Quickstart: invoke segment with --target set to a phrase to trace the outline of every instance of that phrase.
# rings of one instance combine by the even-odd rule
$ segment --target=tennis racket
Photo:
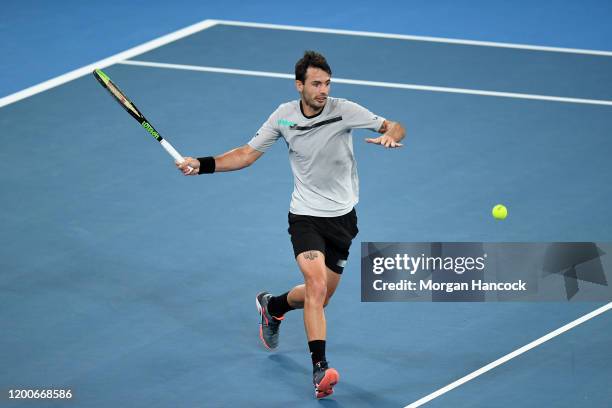
[[[180,163],[184,162],[184,159],[169,142],[162,137],[139,110],[111,80],[101,69],[94,69],[93,74],[98,81],[115,99],[148,133],[154,137],[174,160]],[[190,166],[189,170],[193,170]]]

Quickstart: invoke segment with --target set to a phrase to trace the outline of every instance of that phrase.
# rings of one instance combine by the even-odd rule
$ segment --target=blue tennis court
[[[604,305],[592,302],[542,303],[360,303],[359,241],[481,241],[486,242],[611,241],[612,163],[612,54],[559,50],[225,22],[215,22],[184,37],[110,65],[105,71],[134,101],[156,127],[184,156],[216,155],[246,143],[278,104],[298,98],[291,76],[295,62],[307,48],[323,52],[334,71],[331,95],[357,101],[381,116],[402,122],[408,130],[404,148],[388,151],[361,141],[372,133],[356,131],[354,144],[360,175],[359,232],[339,289],[327,309],[329,358],[342,377],[331,399],[318,401],[312,398],[311,369],[300,311],[292,312],[283,324],[279,351],[270,354],[259,344],[255,294],[262,289],[278,294],[301,281],[287,232],[287,212],[293,184],[285,143],[277,143],[248,170],[209,176],[182,177],[164,151],[116,105],[89,74],[0,108],[2,139],[0,182],[5,193],[0,204],[3,243],[0,247],[0,346],[2,406],[34,406],[6,398],[8,388],[72,388],[73,402],[54,401],[40,406],[133,407],[201,406],[404,407],[503,356]],[[608,406],[612,400],[612,314],[604,313],[426,403],[430,407]],[[511,214],[502,224],[490,217],[490,208],[499,201],[507,205]]]

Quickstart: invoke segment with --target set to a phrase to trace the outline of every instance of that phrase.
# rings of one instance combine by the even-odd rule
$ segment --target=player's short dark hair
[[[324,56],[312,50],[307,50],[309,51],[305,51],[303,57],[296,63],[295,68],[295,79],[305,83],[306,74],[308,67],[312,67],[321,69],[326,72],[331,76],[332,72],[330,67],[327,62]]]

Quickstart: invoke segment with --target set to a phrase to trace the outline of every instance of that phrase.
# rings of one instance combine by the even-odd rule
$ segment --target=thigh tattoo
[[[313,260],[318,257],[318,255],[317,251],[310,251],[303,253],[304,258],[308,260]]]

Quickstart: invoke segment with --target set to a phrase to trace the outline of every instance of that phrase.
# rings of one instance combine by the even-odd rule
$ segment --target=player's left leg
[[[275,348],[278,343],[278,327],[287,312],[294,309],[303,309],[308,303],[307,298],[310,299],[310,309],[314,308],[315,315],[312,319],[313,310],[305,311],[304,319],[313,365],[313,381],[317,398],[325,397],[333,392],[333,387],[338,381],[337,371],[329,367],[325,357],[325,321],[323,307],[327,305],[338,287],[344,267],[347,261],[352,240],[358,233],[356,212],[354,210],[342,216],[327,218],[289,215],[290,233],[297,261],[305,278],[305,284],[298,285],[282,295],[273,296],[266,292],[259,293],[257,303],[262,319],[262,326],[270,336],[263,336],[262,340],[267,348],[266,338],[271,337]],[[304,250],[317,250],[323,255],[324,263],[317,262],[317,268],[311,268],[301,264],[299,256]],[[313,286],[320,287],[321,297],[308,292],[308,282],[312,293]]]
[[[286,313],[292,310],[304,308],[306,289],[305,284],[300,284],[283,294],[277,296],[273,296],[267,292],[260,292],[257,296],[257,306],[263,321],[260,328],[260,337],[264,345],[269,349],[273,349],[277,347],[278,343],[278,330],[280,323],[284,318]],[[326,267],[326,293],[323,307],[326,307],[338,287],[342,274],[332,271],[329,267]],[[268,332],[273,332],[271,336]]]
[[[316,262],[320,264],[320,281],[323,283],[321,289],[326,290],[325,264],[323,262],[325,250],[325,241],[322,235],[317,229],[316,225],[315,217],[300,215],[289,213],[288,216],[289,227],[288,231],[290,235],[296,261],[300,253],[309,252],[320,253],[321,255]],[[286,312],[294,309],[288,302],[288,292],[279,296],[273,296],[269,293],[265,291],[259,293],[256,297],[256,303],[259,314],[261,318],[260,329],[260,338],[265,347],[272,350],[278,346],[279,332],[280,325]]]
[[[256,298],[256,302],[258,310],[262,319],[260,326],[260,338],[265,347],[271,350],[275,349],[278,345],[278,333],[281,322],[287,312],[297,309],[303,309],[305,297],[305,284],[301,284],[296,286],[289,291],[278,296],[273,296],[267,292],[260,292]],[[341,275],[326,267],[326,294],[323,306],[325,307],[335,292],[340,281]]]
[[[300,284],[291,289],[290,291],[285,294],[273,298],[275,301],[278,300],[280,304],[277,312],[276,305],[271,307],[274,316],[282,316],[288,311],[296,309],[303,309],[305,297],[305,284]],[[340,281],[342,275],[332,271],[327,266],[326,271],[326,284],[327,288],[326,295],[323,306],[326,307],[336,290]],[[283,309],[284,302],[281,299],[286,296],[286,303],[288,308]]]
[[[322,398],[332,394],[334,386],[338,383],[339,375],[336,369],[329,367],[325,354],[326,336],[326,322],[324,310],[324,304],[327,297],[327,270],[325,258],[320,251],[308,251],[299,255],[296,260],[304,277],[305,284],[303,308],[304,312],[304,324],[313,366],[313,382],[316,398]]]

